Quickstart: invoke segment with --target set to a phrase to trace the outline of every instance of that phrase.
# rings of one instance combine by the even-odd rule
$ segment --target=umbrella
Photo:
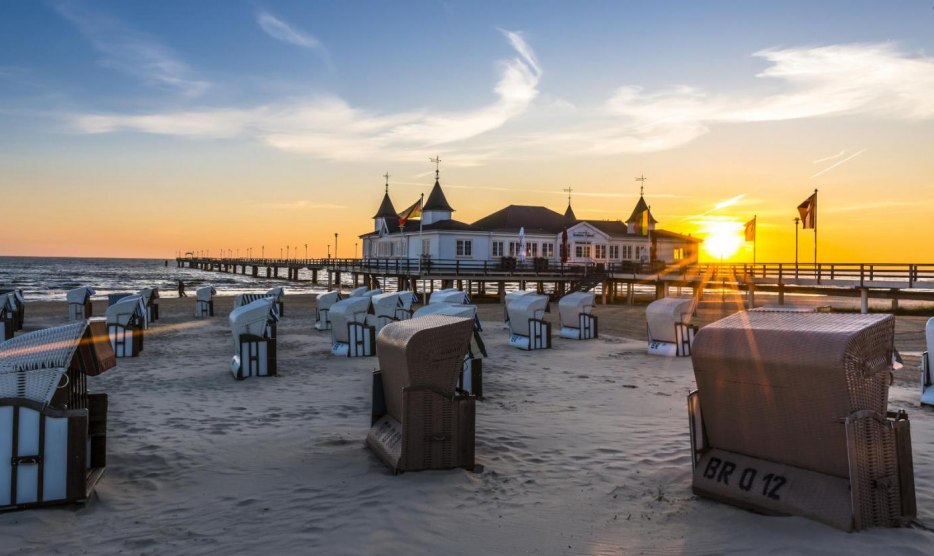
[[[564,229],[562,233],[561,240],[561,250],[560,255],[562,264],[567,262],[569,253],[568,252],[568,240],[567,229]]]

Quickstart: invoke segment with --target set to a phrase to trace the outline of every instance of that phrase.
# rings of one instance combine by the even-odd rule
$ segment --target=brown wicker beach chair
[[[764,513],[804,516],[844,530],[857,530],[875,526],[897,526],[911,520],[915,514],[914,484],[908,419],[904,412],[887,412],[887,399],[894,346],[894,318],[889,315],[871,315],[750,311],[738,313],[702,328],[696,337],[692,355],[698,390],[688,397],[694,457],[693,490],[698,494]]]
[[[377,340],[380,369],[374,373],[372,427],[367,436],[367,444],[387,466],[395,472],[464,467],[471,470],[474,466],[475,397],[456,388],[472,335],[474,323],[472,319],[430,314],[420,318],[391,323],[382,330]]]

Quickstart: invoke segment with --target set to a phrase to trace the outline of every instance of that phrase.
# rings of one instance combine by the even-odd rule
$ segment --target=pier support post
[[[656,299],[661,299],[667,297],[668,292],[667,283],[659,279],[656,283]]]
[[[859,288],[860,292],[860,309],[862,314],[867,314],[869,311],[869,292],[868,288],[862,287],[864,288]]]
[[[778,288],[778,304],[780,305],[784,305],[784,284],[779,283]]]
[[[333,290],[332,285],[332,278],[331,273],[328,269],[327,274],[327,291],[331,291]]]
[[[602,285],[602,304],[605,305],[607,304],[608,297],[609,281],[604,281]]]
[[[898,312],[899,305],[899,301],[898,297],[899,289],[891,289],[892,301],[891,309],[892,313]]]
[[[318,271],[316,270],[312,270],[312,284],[317,285],[318,283]]]
[[[747,285],[748,297],[748,308],[751,309],[755,308],[755,283],[750,281]]]
[[[505,281],[501,280],[497,282],[497,295],[499,303],[504,303],[505,299]]]
[[[630,281],[631,282],[627,282],[627,301],[628,305],[633,305],[634,299],[634,283]]]

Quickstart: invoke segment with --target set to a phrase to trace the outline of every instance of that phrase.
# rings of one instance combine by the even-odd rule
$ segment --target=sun
[[[704,250],[715,259],[727,260],[736,254],[744,242],[743,231],[743,225],[739,222],[719,220],[707,222],[701,233],[705,236],[703,243]]]

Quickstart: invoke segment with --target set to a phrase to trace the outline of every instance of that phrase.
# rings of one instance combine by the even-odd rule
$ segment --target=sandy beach
[[[507,346],[500,304],[479,305],[489,357],[484,363],[484,400],[477,405],[476,459],[483,471],[433,471],[392,475],[363,444],[370,423],[371,377],[377,358],[336,358],[329,354],[329,334],[313,331],[314,295],[286,296],[286,315],[279,324],[279,377],[234,381],[228,369],[232,349],[227,317],[233,298],[217,297],[215,318],[194,320],[194,299],[160,299],[161,319],[149,330],[141,357],[118,360],[117,367],[89,381],[89,390],[109,394],[108,468],[87,505],[0,514],[0,553],[187,554],[250,553],[283,554],[657,554],[789,553],[798,554],[934,554],[934,533],[918,529],[876,529],[850,534],[797,517],[766,517],[697,497],[691,493],[691,463],[685,397],[695,384],[690,360],[647,356],[643,306],[598,306],[601,339],[584,343],[555,338],[553,350],[527,353]],[[934,411],[920,408],[916,352],[923,350],[923,317],[897,317],[896,346],[909,356],[890,393],[890,409],[906,409],[911,420],[919,521],[934,527]],[[67,316],[64,302],[36,302],[27,304],[26,330],[63,324]],[[704,302],[696,321],[704,325],[736,310]],[[103,314],[105,302],[95,302],[95,314]]]

